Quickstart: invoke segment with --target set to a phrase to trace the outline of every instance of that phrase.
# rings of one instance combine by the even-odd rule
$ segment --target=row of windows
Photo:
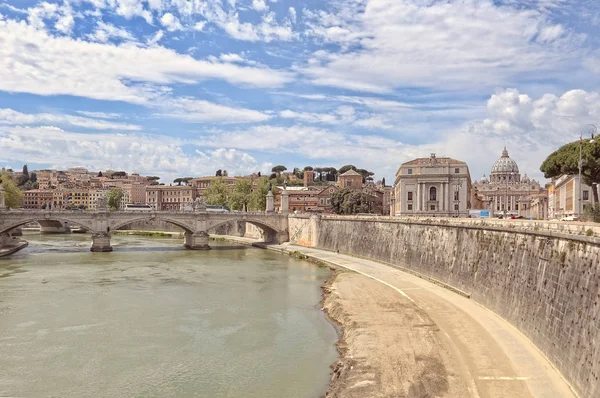
[[[428,200],[432,201],[436,201],[437,199],[437,190],[435,187],[431,187],[429,193],[430,199]],[[407,200],[412,202],[413,198],[413,192],[408,190],[407,195]],[[454,201],[458,201],[460,196],[458,191],[454,191]]]
[[[413,204],[409,203],[407,206],[407,210],[412,211],[413,209]],[[432,211],[436,211],[436,206],[434,205],[430,205],[430,210]],[[459,210],[459,205],[457,204],[454,205],[454,210],[457,211]]]
[[[407,174],[412,175],[413,173],[413,169],[407,169]],[[459,174],[460,172],[460,168],[455,168],[454,171],[455,174]]]

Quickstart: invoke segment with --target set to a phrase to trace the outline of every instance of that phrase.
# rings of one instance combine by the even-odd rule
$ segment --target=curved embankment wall
[[[290,217],[290,239],[293,243],[346,253],[381,261],[434,278],[470,294],[471,298],[497,313],[524,333],[552,361],[581,397],[600,397],[600,238],[530,230],[512,230],[509,224],[503,227],[453,224],[432,220],[424,222],[388,219],[378,220],[343,217],[314,217]]]

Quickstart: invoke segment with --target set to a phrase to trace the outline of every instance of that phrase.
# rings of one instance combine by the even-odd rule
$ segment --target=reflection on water
[[[317,309],[320,298],[320,287],[330,271],[288,257],[257,249],[212,242],[213,251],[184,251],[181,239],[113,236],[113,253],[90,253],[90,235],[49,236],[25,236],[31,246],[8,259],[0,259],[0,396],[143,397],[195,396],[200,397],[314,397],[324,394],[329,377],[330,365],[336,358],[334,329]]]

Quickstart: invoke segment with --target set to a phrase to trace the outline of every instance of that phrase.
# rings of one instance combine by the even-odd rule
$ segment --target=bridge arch
[[[282,230],[280,225],[272,225],[272,223],[266,222],[263,220],[251,218],[247,218],[231,217],[233,218],[223,219],[209,224],[207,230],[212,231],[219,227],[230,223],[239,222],[251,224],[257,227],[263,231],[265,241],[269,242],[274,241],[286,241],[287,234],[287,230]]]
[[[183,229],[187,233],[193,233],[195,232],[193,227],[179,220],[173,219],[169,217],[162,216],[151,214],[141,214],[126,221],[115,221],[110,223],[110,231],[111,233],[125,226],[135,222],[144,221],[160,221],[169,223],[177,226]]]
[[[68,217],[60,216],[52,216],[50,217],[28,217],[24,218],[4,224],[0,224],[0,234],[8,233],[12,229],[34,222],[38,223],[41,221],[58,221],[63,223],[67,223],[71,225],[79,225],[86,229],[90,231],[94,231],[94,227],[90,223],[76,219],[72,219]]]

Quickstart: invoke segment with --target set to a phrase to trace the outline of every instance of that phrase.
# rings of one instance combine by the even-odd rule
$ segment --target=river
[[[330,271],[296,259],[259,249],[223,242],[211,242],[211,251],[189,251],[182,248],[182,240],[171,238],[143,238],[135,236],[113,236],[113,253],[89,253],[90,235],[25,235],[31,246],[11,257],[0,259],[0,396],[39,397],[318,397],[325,393],[329,379],[330,366],[337,358],[335,329],[319,309],[320,287],[330,275]]]

